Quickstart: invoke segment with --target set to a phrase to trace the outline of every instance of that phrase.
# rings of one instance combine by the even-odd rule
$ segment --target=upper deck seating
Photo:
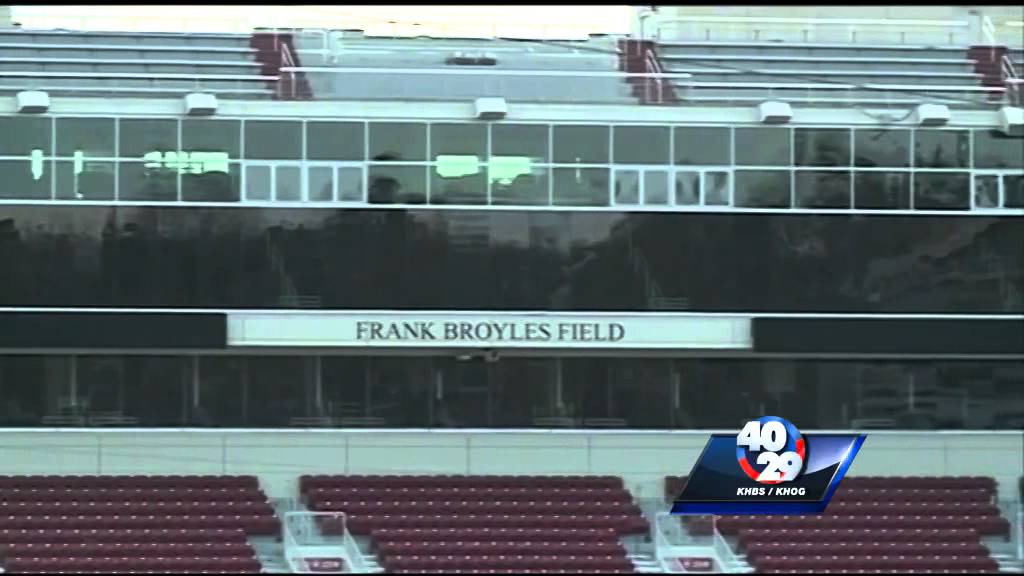
[[[433,570],[489,570],[632,572],[633,568],[619,539],[620,535],[648,533],[648,525],[619,478],[576,476],[305,476],[300,479],[300,492],[310,509],[320,511],[345,511],[349,530],[356,535],[368,535],[385,568],[391,572],[419,572]],[[328,518],[321,526],[328,534],[341,528]]]
[[[249,46],[249,35],[205,34],[104,33],[55,31],[0,30],[0,93],[39,89],[58,94],[93,95],[137,95],[151,97],[169,97],[191,92],[210,92],[233,98],[261,98],[273,96],[274,91],[268,84],[276,81],[278,77],[265,75],[255,58],[257,50]]]
[[[939,48],[928,46],[898,45],[807,44],[770,42],[726,42],[683,41],[660,43],[657,49],[664,71],[692,74],[691,80],[678,82],[677,92],[681,101],[698,103],[712,101],[755,102],[771,98],[798,104],[870,105],[911,105],[921,103],[941,103],[960,108],[984,107],[1002,100],[1006,89],[1003,84],[986,81],[988,73],[976,55],[960,47]]]
[[[250,535],[278,535],[280,525],[255,476],[0,476],[0,555],[7,571],[33,573],[98,571],[107,572],[170,571],[258,573],[262,567],[246,537]]]
[[[821,515],[783,516],[720,516],[715,525],[724,536],[737,538],[739,550],[746,553],[748,561],[759,573],[857,570],[935,572],[997,572],[998,565],[981,541],[981,537],[1008,537],[1010,526],[995,503],[997,485],[992,477],[863,476],[844,479],[825,513]],[[679,493],[685,479],[670,477],[666,479],[666,498],[672,498]],[[708,518],[695,518],[687,522],[690,532],[710,532]]]

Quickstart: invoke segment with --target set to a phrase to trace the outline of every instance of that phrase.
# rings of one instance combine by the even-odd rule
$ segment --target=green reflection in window
[[[455,178],[478,174],[480,171],[480,162],[478,157],[474,155],[439,155],[436,159],[436,170],[438,175],[445,178]]]
[[[146,153],[143,157],[145,161],[145,168],[154,169],[164,168],[176,170],[181,174],[203,174],[213,172],[229,173],[229,154],[221,152],[180,152],[170,151],[164,152],[155,151]]]
[[[34,149],[31,153],[30,160],[31,158],[31,171],[34,180],[40,180],[42,177],[44,172],[43,153],[42,149]]]
[[[533,171],[533,166],[534,162],[532,158],[524,156],[492,156],[489,168],[490,170],[490,179],[503,185],[510,185],[517,177],[531,174]]]

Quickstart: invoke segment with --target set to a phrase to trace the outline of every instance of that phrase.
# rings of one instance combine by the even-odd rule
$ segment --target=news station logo
[[[867,436],[854,434],[802,434],[794,424],[778,416],[764,416],[747,422],[737,434],[715,434],[710,438],[672,509],[672,514],[715,514],[730,515],[781,514],[815,514],[823,512]]]

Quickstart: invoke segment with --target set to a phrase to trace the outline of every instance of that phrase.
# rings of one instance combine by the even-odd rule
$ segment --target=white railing
[[[713,522],[713,544],[716,560],[720,563],[720,567],[725,571],[730,571],[738,566],[740,562],[731,547],[718,530],[717,526],[717,522]]]
[[[282,522],[282,526],[285,560],[292,573],[319,573],[366,572],[366,567],[358,547],[348,532],[345,515],[340,512],[314,512],[293,510],[285,512]],[[335,537],[325,537],[317,524],[317,518],[327,518],[337,521],[341,527],[341,533]],[[314,568],[314,563],[319,565]]]
[[[948,45],[960,45],[968,43],[969,22],[958,20],[835,18],[802,18],[694,15],[663,18],[654,17],[654,39],[658,41],[686,40],[697,41],[765,41],[782,39],[805,42],[823,42],[860,43],[882,39],[888,42],[899,44],[922,42],[934,44],[934,40],[939,40]]]

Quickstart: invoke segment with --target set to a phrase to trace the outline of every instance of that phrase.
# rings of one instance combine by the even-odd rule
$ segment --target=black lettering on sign
[[[625,328],[621,323],[575,322],[564,322],[555,324],[530,322],[522,324],[511,322],[445,322],[439,326],[432,322],[417,321],[413,322],[393,322],[357,321],[356,326],[356,336],[358,340],[411,341],[470,341],[527,342],[547,342],[553,339],[566,342],[617,342],[625,339]]]

